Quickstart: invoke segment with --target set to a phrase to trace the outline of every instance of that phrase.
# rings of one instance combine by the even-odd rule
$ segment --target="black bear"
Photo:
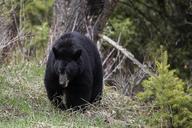
[[[75,109],[75,110],[80,108],[84,109],[86,104],[95,102],[100,100],[102,95],[103,85],[103,79],[102,66],[100,56],[98,51],[94,43],[88,38],[84,36],[77,32],[71,32],[63,35],[57,40],[53,46],[51,51],[50,51],[46,67],[44,83],[45,83],[45,86],[49,100],[56,106],[61,109],[64,110],[71,108]]]

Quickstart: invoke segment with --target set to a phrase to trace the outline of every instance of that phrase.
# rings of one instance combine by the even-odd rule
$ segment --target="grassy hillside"
[[[104,96],[101,104],[96,106],[92,105],[85,113],[77,112],[64,112],[57,109],[52,106],[48,100],[45,91],[44,85],[43,83],[44,67],[35,63],[23,62],[22,63],[16,64],[2,65],[0,68],[0,128],[24,128],[28,127],[35,128],[64,128],[68,127],[75,128],[87,128],[85,127],[94,128],[113,128],[134,127],[138,127],[144,124],[142,117],[142,110],[146,110],[139,106],[136,102],[130,99],[119,94],[113,88],[105,87],[104,92]]]

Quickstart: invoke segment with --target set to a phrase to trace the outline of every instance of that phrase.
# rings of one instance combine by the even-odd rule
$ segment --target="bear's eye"
[[[62,62],[68,63],[72,61],[72,59],[68,57],[64,56],[59,56],[57,59],[60,61],[64,61]]]

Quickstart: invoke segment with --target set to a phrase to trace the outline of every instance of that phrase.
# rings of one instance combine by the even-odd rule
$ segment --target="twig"
[[[115,49],[114,47],[105,59],[102,64],[104,67],[105,64],[114,52],[115,50]],[[119,43],[121,39],[121,34],[120,32],[117,43],[119,44]]]
[[[155,76],[157,75],[153,73],[138,61],[134,56],[134,55],[121,46],[119,45],[114,41],[108,37],[104,35],[100,34],[99,35],[99,36],[110,44],[117,49],[128,58],[135,64],[140,68],[146,73],[150,75],[151,76]]]
[[[113,48],[110,53],[109,53],[105,59],[102,64],[104,66],[113,53],[114,53],[115,49],[116,48]]]
[[[108,74],[104,79],[104,81],[108,79],[115,71],[116,73],[116,71],[125,59],[125,56],[124,56],[119,63],[111,72],[111,73]]]
[[[19,41],[24,40],[27,35],[20,36],[20,32],[17,36],[10,40],[9,40],[3,44],[0,43],[0,49],[2,49],[8,46],[17,41]]]
[[[77,11],[76,16],[73,24],[72,33],[75,29],[76,25],[79,13]]]

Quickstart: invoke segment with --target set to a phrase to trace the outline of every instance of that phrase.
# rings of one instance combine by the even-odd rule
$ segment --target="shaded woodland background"
[[[157,101],[153,110],[160,110],[157,116],[166,114],[162,118],[166,120],[166,127],[178,127],[182,126],[191,127],[192,117],[192,98],[191,94],[192,68],[192,0],[101,0],[96,1],[88,0],[73,0],[69,1],[53,0],[2,0],[0,3],[0,59],[1,69],[3,65],[18,64],[22,62],[35,63],[39,65],[44,66],[46,62],[47,55],[53,43],[59,36],[65,32],[74,31],[78,31],[94,40],[100,51],[103,62],[105,85],[114,86],[122,94],[135,99],[138,92],[147,90],[148,92],[141,96],[145,99],[149,98],[148,101]],[[137,60],[146,68],[151,72],[155,74],[160,78],[156,81],[148,74],[130,59],[125,56],[121,51],[108,43],[101,35],[105,35],[113,40],[120,46],[124,47]],[[164,91],[173,96],[168,96],[164,95],[159,99],[154,95]],[[179,80],[179,81],[169,86],[162,87],[168,83]],[[178,94],[174,101],[169,97],[173,97]],[[151,82],[147,83],[147,78],[151,78]],[[159,121],[148,121],[155,124]],[[162,108],[170,108],[171,110],[165,110]],[[154,89],[152,86],[160,87]],[[144,80],[144,87],[141,86]],[[152,90],[146,87],[151,86]],[[176,88],[176,92],[172,91]],[[180,111],[181,115],[177,115]],[[149,84],[154,82],[154,85]],[[164,84],[158,84],[162,82]],[[160,75],[165,75],[164,77]]]
[[[26,1],[18,0],[4,0],[0,3],[1,7],[1,43],[1,63],[6,62],[7,57],[11,52],[15,51],[15,48],[19,49],[23,57],[30,60],[35,58],[41,60],[47,52],[45,52],[48,45],[47,43],[51,41],[53,43],[56,38],[65,31],[71,31],[74,23],[67,23],[71,21],[78,21],[74,29],[83,33],[87,32],[86,25],[89,30],[89,27],[98,32],[102,32],[106,35],[117,41],[120,34],[121,36],[121,44],[134,54],[134,55],[140,62],[144,63],[148,61],[152,62],[157,54],[158,49],[162,46],[169,54],[169,62],[172,68],[177,69],[178,74],[185,79],[190,79],[191,75],[192,62],[191,58],[191,21],[192,23],[191,14],[191,0],[182,1],[178,0],[172,1],[152,1],[138,0],[134,1],[128,0],[120,1],[116,0],[110,9],[110,5],[104,5],[104,1],[93,2],[93,7],[87,6],[83,3],[79,1],[71,2],[70,5],[65,5],[57,1],[53,2],[53,0],[43,1],[33,0]],[[75,10],[70,10],[70,15],[66,13],[65,6],[71,6]],[[112,49],[108,46],[102,54],[104,55]],[[98,17],[104,15],[107,19],[97,19]],[[87,21],[85,21],[84,15],[86,15]],[[72,13],[79,12],[79,14],[74,14]],[[107,13],[101,13],[103,10]],[[88,10],[89,7],[93,10]],[[104,28],[105,22],[107,24]],[[77,19],[74,18],[78,15]]]

